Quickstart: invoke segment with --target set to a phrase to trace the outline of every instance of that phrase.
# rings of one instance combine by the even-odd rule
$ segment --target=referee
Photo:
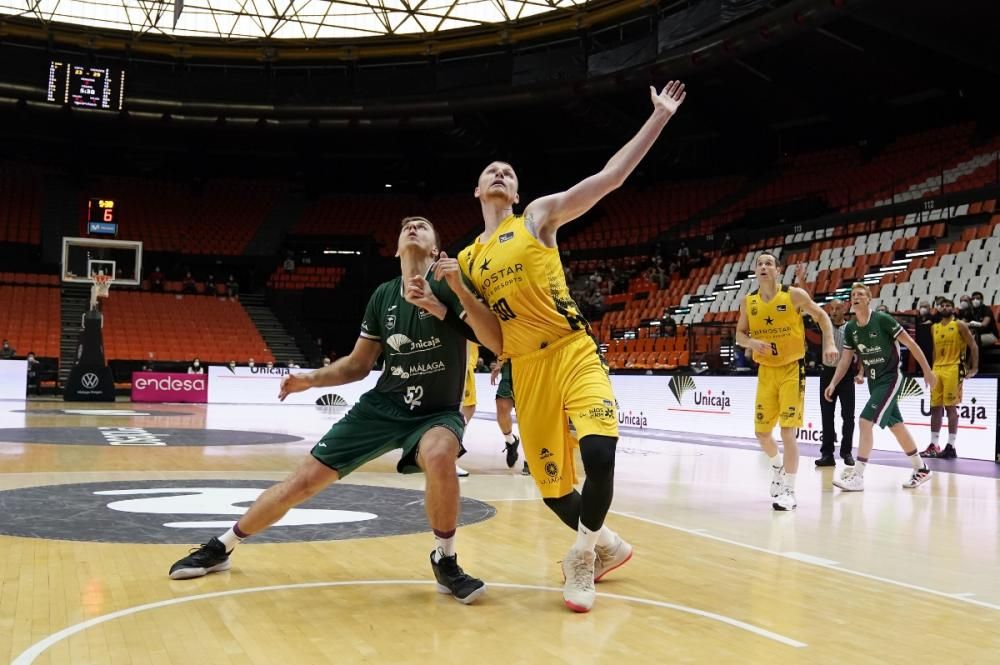
[[[821,457],[814,462],[817,467],[832,467],[836,465],[834,455],[836,440],[836,432],[834,415],[836,402],[839,401],[841,409],[842,431],[840,454],[847,466],[854,466],[855,462],[852,453],[853,438],[855,423],[855,383],[845,377],[835,388],[833,401],[829,401],[823,398],[824,391],[830,383],[835,373],[836,367],[823,365],[821,370],[820,385],[820,400],[822,415],[822,432]],[[846,325],[845,315],[846,305],[842,300],[832,300],[827,307],[834,331],[834,337],[839,353],[843,352],[844,333]],[[855,371],[855,381],[862,383],[865,377]]]

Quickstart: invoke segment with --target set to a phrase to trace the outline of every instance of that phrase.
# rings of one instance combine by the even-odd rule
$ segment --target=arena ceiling
[[[175,0],[101,0],[0,0],[0,14],[47,23],[58,23],[172,37],[197,37],[227,40],[248,39],[338,39],[401,35],[432,35],[445,31],[515,22],[557,10],[586,5],[589,0]]]

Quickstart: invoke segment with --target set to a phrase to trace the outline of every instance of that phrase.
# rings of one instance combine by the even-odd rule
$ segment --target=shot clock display
[[[99,67],[87,65],[79,65],[61,61],[51,61],[49,66],[47,92],[47,101],[83,108],[110,110],[116,111],[121,110],[123,103],[125,74],[124,70],[116,71],[109,67]]]
[[[92,198],[88,202],[87,229],[88,235],[116,236],[118,229],[116,201],[108,199]]]

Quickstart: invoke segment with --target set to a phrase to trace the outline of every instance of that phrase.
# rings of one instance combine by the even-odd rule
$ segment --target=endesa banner
[[[240,367],[233,369],[223,366],[209,366],[208,403],[267,404],[279,404],[278,396],[281,380],[290,373],[288,368]],[[363,393],[374,387],[381,373],[372,371],[366,378],[360,381],[340,386],[328,388],[315,388],[299,393],[290,394],[285,400],[285,404],[342,406],[354,405]],[[290,370],[295,373],[309,373],[309,369]]]
[[[9,399],[24,400],[26,397],[27,383],[27,360],[0,360],[0,399]]]
[[[756,377],[612,375],[612,384],[619,407],[619,423],[622,428],[647,429],[754,439]],[[958,449],[962,457],[994,461],[997,453],[997,378],[977,378],[964,381],[963,400],[958,408],[959,420]],[[930,394],[922,380],[907,378],[898,404],[903,418],[921,450],[930,442]],[[820,404],[819,377],[807,377],[803,426],[797,432],[798,441],[819,444],[822,440],[822,421]],[[491,386],[488,374],[476,374],[478,413],[495,413],[494,397],[496,388]],[[898,451],[899,447],[891,432],[876,427],[874,445],[877,450]],[[855,385],[856,419],[869,398],[867,385]],[[838,404],[835,415],[838,437],[841,421]],[[856,428],[854,446],[858,445]],[[515,381],[514,389],[516,402],[517,386]]]
[[[132,377],[131,399],[135,402],[171,402],[204,403],[208,401],[208,376],[203,374],[146,372],[133,372]]]

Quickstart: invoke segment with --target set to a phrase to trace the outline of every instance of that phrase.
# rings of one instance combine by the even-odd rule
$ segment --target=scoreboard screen
[[[88,200],[87,231],[88,235],[98,235],[113,236],[117,235],[118,228],[116,202],[109,199],[91,198]]]
[[[121,70],[117,71],[109,67],[98,67],[74,64],[62,61],[51,61],[49,66],[47,92],[47,101],[59,103],[77,107],[118,111],[123,107],[125,72]]]

